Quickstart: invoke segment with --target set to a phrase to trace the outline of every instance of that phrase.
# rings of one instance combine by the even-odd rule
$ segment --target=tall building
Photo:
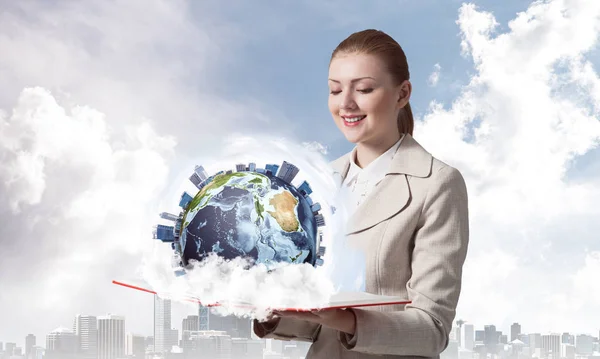
[[[575,340],[575,353],[579,355],[592,355],[593,351],[594,339],[593,337],[589,335],[582,334],[580,335],[576,335]]]
[[[483,343],[484,341],[485,336],[485,332],[482,330],[476,330],[475,333],[475,342]]]
[[[146,350],[146,339],[144,336],[136,335],[131,333],[127,333],[126,338],[126,355],[132,357],[136,359],[144,359]]]
[[[172,328],[167,331],[167,333],[165,343],[165,345],[167,349],[166,351],[171,351],[172,348],[179,345],[179,331],[176,329]]]
[[[246,171],[246,165],[244,164],[236,164],[236,171],[238,172],[242,172]]]
[[[311,205],[311,211],[314,213],[319,212],[321,210],[321,206],[318,202]]]
[[[313,192],[312,189],[307,181],[303,181],[299,187],[298,186],[298,191],[304,196],[310,195]]]
[[[173,242],[175,241],[174,232],[174,227],[172,226],[160,225],[159,223],[153,233],[153,239],[157,239],[163,242]]]
[[[186,209],[190,202],[192,201],[193,197],[189,194],[186,192],[184,192],[181,196],[180,200],[179,205],[182,209]]]
[[[234,315],[223,316],[213,313],[209,311],[209,317],[208,326],[210,331],[223,331],[232,337],[237,338],[251,338],[252,324],[252,320],[248,318],[240,318]]]
[[[105,316],[101,316],[97,318],[98,330],[98,359],[115,359],[122,358],[125,354],[125,317],[109,314]]]
[[[182,326],[181,337],[182,341],[184,341],[189,338],[190,333],[194,331],[199,331],[200,329],[199,316],[197,315],[188,315],[187,318],[182,319]]]
[[[510,332],[510,340],[511,342],[518,338],[518,337],[521,333],[521,325],[518,323],[514,323],[511,325]]]
[[[171,327],[171,300],[161,298],[155,294],[154,307],[154,352],[159,353],[168,352],[171,348],[169,342]]]
[[[204,331],[209,330],[209,308],[205,306],[199,305],[198,313],[199,321],[199,329],[200,331]]]
[[[315,221],[318,227],[326,225],[325,224],[324,218],[322,214],[318,214],[314,216]]]
[[[85,359],[95,359],[98,355],[98,332],[97,319],[95,316],[83,315],[77,315],[74,320],[73,331],[78,338],[78,348],[79,356]]]
[[[460,332],[461,339],[460,341],[463,348],[469,350],[473,350],[475,345],[474,340],[475,339],[474,334],[474,326],[471,324],[463,324],[461,327],[461,334]]]
[[[160,215],[161,218],[167,220],[174,222],[178,221],[178,217],[177,215],[166,212],[162,212]]]
[[[32,359],[44,359],[44,356],[45,350],[43,347],[39,346],[34,346],[32,349],[32,355],[31,353]]]
[[[500,341],[501,332],[497,331],[495,325],[484,325],[484,339],[483,341],[488,353],[496,354],[498,350],[498,345]]]
[[[561,345],[561,338],[560,334],[547,334],[541,336],[542,348],[543,352],[547,357],[549,359],[560,359]]]
[[[203,166],[199,165],[198,164],[195,168],[194,173],[195,174],[197,175],[200,180],[200,181],[204,181],[209,177]]]
[[[197,315],[188,315],[187,317],[182,320],[182,332],[185,331],[198,331],[199,329],[199,316]]]
[[[299,173],[299,169],[294,165],[285,161],[283,161],[282,165],[278,172],[276,176],[285,182],[291,184],[296,175]]]
[[[532,333],[530,334],[529,335],[529,343],[530,353],[535,353],[537,349],[541,349],[542,347],[542,343],[541,334],[539,333]]]
[[[279,167],[278,165],[272,164],[268,164],[264,167],[266,167],[266,170],[267,174],[270,174],[274,176],[277,174]]]
[[[47,335],[46,340],[46,352],[45,359],[75,359],[77,356],[77,350],[78,344],[77,335],[67,328],[59,327]]]
[[[562,334],[561,339],[561,344],[569,344],[574,346],[575,344],[575,336],[567,332],[566,332]]]
[[[202,181],[196,173],[194,173],[188,178],[190,182],[192,182],[197,189],[202,189]]]
[[[32,334],[28,334],[25,339],[25,358],[28,359],[32,359],[33,352],[33,348],[36,344],[36,337]]]
[[[11,356],[14,354],[14,350],[16,347],[16,343],[13,343],[7,342],[5,346],[5,351],[6,355]]]
[[[256,170],[256,164],[252,162],[250,163],[249,164],[248,168],[250,172],[255,172]]]

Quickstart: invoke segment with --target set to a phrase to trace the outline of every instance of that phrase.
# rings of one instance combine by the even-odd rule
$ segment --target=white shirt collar
[[[404,137],[404,133],[399,140],[385,152],[370,163],[366,167],[361,169],[356,163],[356,146],[350,154],[350,166],[344,182],[348,183],[356,178],[356,180],[362,182],[366,181],[376,183],[385,177],[394,155],[401,143]]]

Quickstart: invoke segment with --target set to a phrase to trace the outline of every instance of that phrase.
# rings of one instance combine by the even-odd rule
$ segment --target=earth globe
[[[190,180],[199,189],[195,197],[184,192],[180,201],[182,212],[177,216],[164,212],[161,217],[175,221],[175,226],[158,226],[155,232],[155,238],[172,243],[177,264],[180,268],[191,269],[195,263],[200,263],[213,253],[226,260],[242,257],[252,265],[263,264],[269,268],[281,264],[296,264],[307,263],[313,266],[322,264],[324,249],[320,244],[320,237],[318,229],[324,222],[318,203],[313,203],[309,195],[312,191],[306,180],[297,188],[290,183],[298,171],[296,167],[284,161],[279,172],[277,170],[280,166],[268,165],[266,170],[256,169],[254,164],[237,166],[237,171],[221,171],[209,177],[201,166],[197,166]]]

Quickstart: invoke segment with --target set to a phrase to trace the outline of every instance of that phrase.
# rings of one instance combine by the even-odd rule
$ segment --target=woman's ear
[[[409,80],[404,80],[398,87],[398,98],[397,103],[400,109],[401,108],[402,108],[409,102],[412,91],[412,85]]]

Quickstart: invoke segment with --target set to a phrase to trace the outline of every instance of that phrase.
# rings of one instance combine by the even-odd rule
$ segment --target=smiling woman
[[[254,321],[254,331],[259,337],[313,342],[306,358],[364,358],[437,357],[447,347],[461,288],[463,266],[467,251],[469,233],[467,192],[465,183],[459,171],[435,158],[412,137],[414,123],[409,101],[412,92],[406,56],[397,42],[385,33],[375,30],[366,30],[349,35],[333,52],[329,68],[329,108],[336,125],[349,142],[356,144],[354,149],[331,163],[333,170],[343,178],[340,195],[350,216],[345,230],[346,240],[364,253],[366,261],[366,292],[404,297],[411,301],[410,305],[328,310],[309,312],[277,312],[273,318],[265,322]]]

